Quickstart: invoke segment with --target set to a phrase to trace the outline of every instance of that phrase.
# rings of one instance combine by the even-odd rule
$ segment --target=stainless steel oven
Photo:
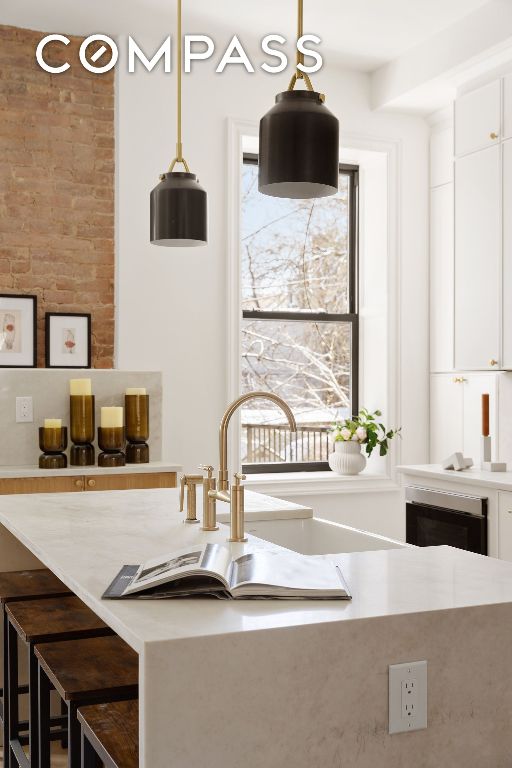
[[[406,487],[406,542],[418,546],[448,545],[481,554],[487,555],[487,499],[480,497],[415,487]]]

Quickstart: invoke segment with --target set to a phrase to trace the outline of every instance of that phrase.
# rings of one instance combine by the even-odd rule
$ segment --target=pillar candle
[[[489,394],[485,392],[482,396],[482,436],[486,437],[489,436]]]
[[[127,388],[126,391],[126,395],[145,395],[147,394],[146,389],[147,388],[141,387],[139,388]]]
[[[114,407],[101,407],[101,428],[108,428],[123,427],[123,407],[112,406]]]
[[[91,379],[87,378],[81,379],[71,379],[69,383],[70,385],[70,395],[92,395],[92,388]]]
[[[62,420],[60,419],[54,419],[46,418],[44,421],[44,428],[61,428],[62,426]]]

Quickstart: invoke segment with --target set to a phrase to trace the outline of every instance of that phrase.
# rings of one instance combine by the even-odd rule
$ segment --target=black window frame
[[[242,310],[242,319],[300,321],[344,323],[351,325],[351,377],[350,398],[353,415],[358,413],[359,407],[359,245],[359,166],[350,164],[339,163],[339,174],[349,176],[349,259],[349,312],[344,314],[322,312],[318,313],[312,312]],[[280,462],[249,464],[243,464],[242,469],[245,474],[325,471],[329,469],[328,462]],[[243,152],[243,164],[258,166],[258,154]]]

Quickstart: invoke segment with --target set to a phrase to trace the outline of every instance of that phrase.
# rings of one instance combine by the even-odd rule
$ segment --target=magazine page
[[[230,586],[234,597],[250,596],[287,597],[304,597],[349,598],[350,594],[339,569],[336,565],[322,557],[297,555],[283,552],[259,552],[255,554],[246,554],[236,559],[233,564]]]
[[[202,547],[192,545],[186,548],[150,560],[140,566],[127,587],[123,590],[123,595],[127,595],[153,588],[166,583],[195,576],[209,576],[219,579],[226,588],[228,586],[231,557],[228,547],[215,544],[207,544]]]

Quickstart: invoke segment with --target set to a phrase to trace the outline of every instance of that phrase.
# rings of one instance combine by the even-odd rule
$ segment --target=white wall
[[[204,249],[162,249],[149,244],[149,193],[174,154],[175,134],[174,77],[159,72],[128,74],[123,67],[118,70],[117,95],[118,250],[117,323],[118,348],[117,363],[121,368],[162,369],[164,374],[164,457],[181,462],[189,471],[206,461],[218,465],[217,433],[219,421],[227,403],[226,251],[227,215],[227,116],[255,122],[272,105],[275,93],[287,86],[287,74],[271,76],[258,72],[252,76],[230,67],[221,75],[214,75],[210,64],[198,64],[191,76],[184,77],[184,153],[193,171],[197,173],[209,196],[209,243]],[[371,112],[369,105],[369,81],[366,75],[326,67],[314,80],[315,86],[327,94],[327,105],[340,118],[341,132],[368,138],[399,142],[398,287],[398,360],[393,382],[398,401],[398,417],[404,431],[400,460],[409,464],[427,461],[428,439],[428,129],[422,118]]]

